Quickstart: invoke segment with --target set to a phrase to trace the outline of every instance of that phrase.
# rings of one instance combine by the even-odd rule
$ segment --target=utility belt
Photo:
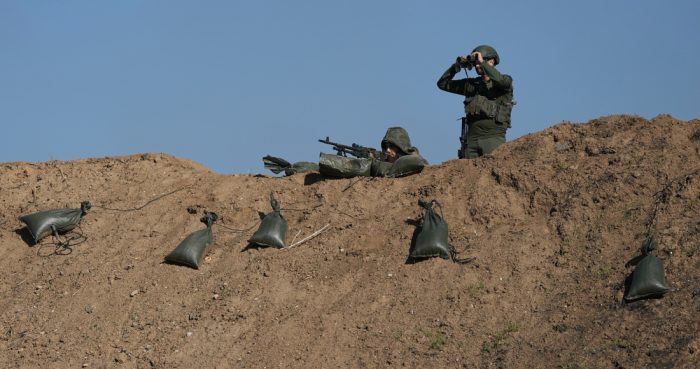
[[[468,119],[470,117],[485,116],[493,119],[497,122],[504,124],[509,128],[511,127],[511,114],[514,102],[500,103],[489,99],[481,95],[477,95],[465,101],[465,111]]]

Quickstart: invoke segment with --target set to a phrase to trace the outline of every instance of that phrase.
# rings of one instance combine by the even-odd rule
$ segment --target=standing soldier
[[[458,152],[458,158],[475,158],[490,153],[506,141],[505,136],[507,129],[511,127],[511,112],[514,104],[512,80],[511,76],[499,72],[495,67],[501,61],[494,47],[486,45],[480,45],[475,48],[470,55],[457,57],[457,61],[447,69],[437,82],[437,86],[442,90],[465,96],[464,104],[466,116],[462,119],[462,130],[460,138],[461,146]],[[463,68],[471,71],[472,67],[476,69],[479,77],[453,80],[454,76]]]

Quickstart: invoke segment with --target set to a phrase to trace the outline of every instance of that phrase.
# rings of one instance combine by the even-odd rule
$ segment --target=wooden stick
[[[301,244],[317,236],[324,231],[330,226],[330,223],[305,238],[295,243],[284,249],[283,250],[292,248],[293,247]]]
[[[300,229],[294,237],[292,241],[292,244],[294,244],[294,242],[300,233],[301,231]]]

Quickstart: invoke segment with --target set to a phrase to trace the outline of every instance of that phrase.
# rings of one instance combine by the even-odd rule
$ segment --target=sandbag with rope
[[[250,244],[269,247],[275,247],[280,249],[285,247],[285,242],[288,225],[286,221],[281,214],[281,210],[279,202],[274,198],[274,194],[270,193],[270,202],[273,209],[273,212],[266,214],[262,220],[258,229],[248,241]]]
[[[168,263],[187,266],[198,269],[213,240],[212,226],[218,218],[217,214],[213,212],[209,212],[205,211],[204,216],[199,220],[206,224],[206,228],[201,230],[196,231],[187,236],[170,254],[165,257],[165,261]]]
[[[651,254],[658,244],[653,235],[649,235],[645,240],[641,248],[642,254],[641,260],[637,262],[631,277],[631,281],[627,292],[623,298],[628,302],[648,298],[660,297],[670,290],[665,278],[664,268],[661,260]]]
[[[78,226],[83,216],[85,216],[91,207],[90,201],[82,201],[79,209],[73,208],[55,209],[38,212],[23,216],[19,218],[25,225],[32,237],[35,245],[45,236],[53,234],[60,242],[59,235],[64,234],[72,230]]]
[[[418,203],[425,211],[417,226],[415,237],[409,252],[409,260],[415,261],[428,258],[437,257],[451,260],[458,263],[466,263],[471,261],[475,258],[458,259],[456,250],[449,244],[448,235],[448,225],[441,215],[437,214],[434,208],[435,204],[441,209],[441,205],[435,200],[428,202],[421,199]]]

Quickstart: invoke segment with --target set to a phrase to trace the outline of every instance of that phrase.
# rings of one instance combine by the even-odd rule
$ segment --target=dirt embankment
[[[0,242],[3,254],[0,264],[0,368],[344,368],[348,367],[553,368],[695,368],[700,353],[700,121],[681,122],[665,115],[649,121],[635,116],[609,116],[583,124],[561,124],[503,145],[493,156],[470,161],[456,160],[429,167],[420,175],[399,179],[325,180],[314,174],[285,177],[216,174],[196,163],[160,154],[61,162],[0,164]],[[31,247],[17,217],[40,210],[77,206],[84,199],[96,205],[81,222],[81,232],[89,238],[67,255],[54,255],[50,238]],[[475,262],[461,266],[439,258],[408,265],[406,261],[414,228],[409,220],[419,216],[418,198],[437,199],[450,229],[450,242],[465,256],[476,256]],[[633,269],[624,264],[636,256],[647,232],[655,231],[671,292],[662,298],[623,305],[624,281]],[[262,214],[270,211],[269,192],[274,192],[289,223],[288,244],[330,224],[327,232],[290,250],[245,247]],[[214,229],[215,242],[199,270],[164,264],[162,259],[189,233],[204,226],[198,221],[205,208],[222,216]]]

